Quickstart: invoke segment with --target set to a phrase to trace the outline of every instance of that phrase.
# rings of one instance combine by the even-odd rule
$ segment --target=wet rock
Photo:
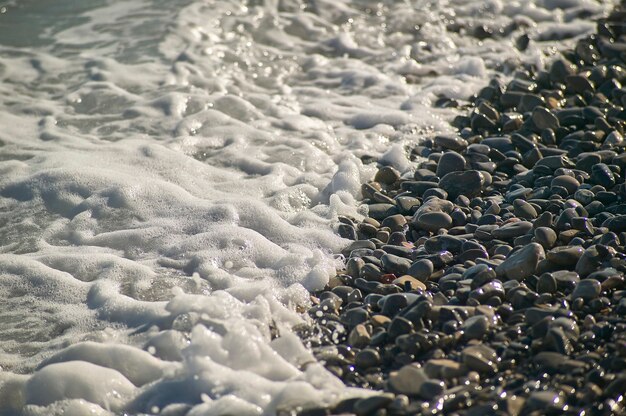
[[[582,279],[576,286],[576,287],[572,293],[572,299],[581,298],[587,301],[597,298],[601,292],[601,285],[599,281],[592,279]]]
[[[423,229],[430,232],[435,232],[442,228],[445,229],[452,227],[453,222],[451,216],[444,212],[427,212],[417,217],[417,225]]]
[[[459,171],[463,171],[466,166],[466,162],[465,158],[456,152],[451,151],[443,154],[438,164],[436,172],[437,176],[441,178],[447,174],[453,172]]]
[[[474,170],[467,170],[469,171],[457,172],[452,172],[445,175],[439,182],[439,187],[445,190],[449,194],[449,198],[452,200],[456,199],[459,195],[464,195],[470,198],[480,195],[482,188],[485,183],[485,177],[481,172]]]
[[[532,114],[532,119],[533,123],[537,129],[541,130],[546,129],[550,129],[554,130],[560,127],[559,120],[548,110],[542,107],[536,107]]]
[[[537,268],[539,261],[545,258],[545,253],[543,247],[537,243],[531,243],[511,255],[505,261],[496,267],[496,272],[497,274],[508,279],[522,280],[534,274]]]

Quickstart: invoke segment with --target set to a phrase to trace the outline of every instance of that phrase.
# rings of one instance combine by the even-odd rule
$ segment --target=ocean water
[[[309,291],[322,288],[342,261],[336,254],[348,243],[334,232],[338,214],[361,218],[367,211],[359,205],[360,185],[372,177],[377,165],[362,162],[377,158],[407,174],[416,167],[406,151],[425,137],[453,131],[448,122],[464,108],[435,108],[432,103],[441,96],[463,103],[498,73],[504,80],[525,62],[541,69],[578,37],[594,30],[593,18],[609,11],[613,3],[588,0],[475,1],[265,0],[128,0],[14,0],[0,4],[0,415],[160,414],[165,415],[259,415],[293,411],[370,393],[348,388],[323,368],[290,329],[308,319],[303,312],[310,303]],[[516,40],[525,33],[531,40],[526,50],[516,48]]]

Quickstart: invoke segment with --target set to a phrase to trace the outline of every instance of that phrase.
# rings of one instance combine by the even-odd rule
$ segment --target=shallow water
[[[308,290],[321,289],[341,262],[335,254],[347,243],[333,232],[338,213],[358,217],[365,213],[358,203],[360,184],[372,176],[376,166],[361,162],[375,156],[407,173],[413,168],[405,150],[432,134],[453,131],[448,122],[462,110],[433,108],[432,103],[440,95],[464,101],[498,72],[505,78],[523,62],[542,68],[558,50],[593,29],[592,17],[608,11],[613,3],[578,0],[538,0],[529,2],[256,0],[246,1],[19,1],[0,4],[0,345],[0,411],[9,414],[104,414],[124,411],[167,414],[271,414],[367,393],[346,388],[316,362],[289,329],[306,318],[298,312],[309,303]],[[515,49],[515,40],[525,32],[532,38],[526,51]],[[483,26],[494,33],[483,40],[470,35]]]

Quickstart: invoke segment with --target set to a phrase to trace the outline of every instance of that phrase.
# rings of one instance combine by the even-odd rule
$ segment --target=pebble
[[[394,392],[410,396],[414,396],[419,394],[424,383],[429,380],[429,378],[421,367],[417,364],[409,364],[402,367],[400,370],[390,373],[389,378],[389,385]]]
[[[426,259],[418,260],[411,265],[407,272],[407,274],[417,279],[422,282],[427,281],[432,274],[434,270],[434,266],[431,260]]]
[[[545,253],[543,247],[537,243],[531,243],[511,255],[503,262],[496,267],[496,271],[497,275],[509,279],[522,280],[534,274],[540,261],[545,258]]]
[[[449,194],[449,198],[453,200],[462,195],[472,198],[479,195],[485,182],[485,176],[480,172],[476,170],[467,170],[469,171],[457,172],[451,172],[442,177],[439,183],[439,187],[445,190]]]
[[[572,293],[572,299],[581,298],[586,301],[591,300],[596,298],[600,295],[601,291],[601,285],[599,281],[592,279],[582,279],[576,286],[576,287]]]
[[[453,172],[461,171],[465,170],[466,166],[466,162],[465,158],[458,153],[453,151],[450,151],[443,154],[437,166],[436,175],[441,178],[447,174]]]
[[[417,217],[417,225],[423,229],[430,232],[435,232],[441,229],[449,229],[453,224],[452,218],[447,213],[443,212],[427,212],[422,214]]]
[[[544,249],[548,249],[553,248],[557,240],[557,235],[555,231],[550,228],[546,227],[539,227],[534,230],[534,238],[536,242],[542,245]]]
[[[480,340],[485,336],[490,326],[489,319],[485,316],[480,315],[471,317],[464,322],[461,328],[464,332],[465,338],[470,339],[476,339]]]

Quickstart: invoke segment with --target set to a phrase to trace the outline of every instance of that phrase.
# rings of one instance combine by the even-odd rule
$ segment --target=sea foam
[[[367,213],[359,204],[360,185],[373,177],[375,166],[366,162],[377,158],[409,175],[414,163],[406,150],[428,135],[453,132],[449,124],[457,109],[431,106],[441,96],[464,102],[498,72],[505,79],[524,62],[542,68],[557,50],[593,28],[588,16],[604,14],[613,4],[579,0],[402,2],[394,1],[212,1],[108,0],[81,2],[10,2],[0,15],[0,291],[0,414],[66,415],[138,413],[167,415],[276,414],[334,402],[369,392],[346,387],[315,359],[292,330],[307,320],[301,312],[310,304],[310,290],[321,289],[342,263],[337,254],[348,243],[334,232],[338,214],[361,218]],[[526,33],[531,40],[526,50],[515,49],[515,40]],[[484,38],[472,36],[478,27],[493,34]]]

